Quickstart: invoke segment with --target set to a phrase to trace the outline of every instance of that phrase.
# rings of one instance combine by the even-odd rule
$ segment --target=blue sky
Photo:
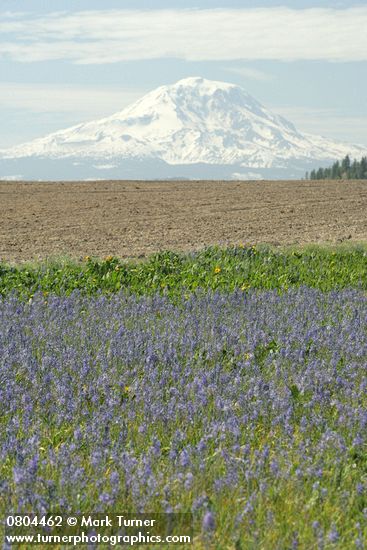
[[[4,148],[74,124],[114,113],[157,86],[171,83],[188,76],[197,76],[239,84],[265,105],[291,120],[301,130],[367,145],[367,2],[330,1],[267,1],[213,0],[154,0],[52,0],[1,0],[0,12],[0,147]]]

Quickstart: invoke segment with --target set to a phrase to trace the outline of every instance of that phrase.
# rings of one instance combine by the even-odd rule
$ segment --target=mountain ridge
[[[130,178],[134,176],[134,163],[158,170],[150,177],[160,177],[159,164],[165,163],[167,171],[178,177],[190,167],[195,173],[195,165],[228,167],[228,178],[247,170],[254,174],[253,170],[295,171],[299,173],[319,162],[324,164],[342,158],[346,155],[359,156],[367,153],[367,147],[340,142],[298,131],[294,125],[283,117],[270,111],[239,86],[229,83],[209,80],[199,77],[191,77],[181,80],[172,85],[158,87],[124,109],[101,119],[79,124],[0,152],[0,160],[17,166],[17,173],[22,173],[21,161],[29,160],[36,164],[46,160],[68,162],[72,166],[84,165],[87,171],[98,176],[102,173],[116,177],[120,173],[123,178],[125,166],[131,165],[126,176]]]

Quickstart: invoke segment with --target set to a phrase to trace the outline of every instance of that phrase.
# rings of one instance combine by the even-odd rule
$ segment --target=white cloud
[[[23,62],[64,59],[80,64],[109,63],[128,60],[167,58],[178,58],[191,61],[214,60],[245,60],[256,59],[354,61],[367,60],[367,6],[342,9],[294,9],[283,7],[276,8],[176,10],[106,10],[51,14],[36,17],[20,15],[16,17],[2,17],[0,32],[5,33],[0,45],[0,56]]]
[[[9,108],[24,109],[40,113],[75,113],[81,116],[89,116],[93,118],[110,114],[122,109],[141,97],[146,90],[128,89],[95,88],[86,86],[76,86],[41,84],[27,84],[7,82],[0,84],[0,108]]]
[[[268,81],[272,79],[272,75],[259,70],[248,67],[221,67],[226,71],[236,74],[243,77],[247,79],[262,81]]]
[[[117,167],[119,165],[113,164],[105,164],[101,165],[93,165],[94,168],[101,170],[110,170]]]
[[[236,172],[231,175],[231,179],[233,180],[254,181],[263,180],[264,178],[262,174],[260,173],[252,172],[242,173]]]
[[[21,175],[17,174],[19,175],[14,175],[2,176],[0,177],[0,181],[18,181],[23,179],[23,175],[19,174]]]

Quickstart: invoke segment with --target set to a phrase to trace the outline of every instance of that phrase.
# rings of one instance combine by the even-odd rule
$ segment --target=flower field
[[[64,512],[103,512],[108,509],[130,512],[193,512],[196,548],[232,548],[236,550],[337,549],[364,548],[367,540],[367,328],[366,259],[364,251],[321,251],[277,254],[252,248],[209,252],[187,258],[167,254],[169,266],[154,260],[140,266],[125,266],[112,258],[100,263],[87,259],[82,267],[11,268],[3,265],[0,304],[0,501],[3,511]],[[138,280],[140,270],[151,275]],[[303,270],[304,254],[310,254]]]

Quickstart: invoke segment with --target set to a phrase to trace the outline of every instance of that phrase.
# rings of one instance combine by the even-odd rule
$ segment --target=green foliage
[[[271,341],[271,342],[265,345],[263,344],[258,345],[256,349],[255,350],[254,356],[257,363],[261,366],[263,365],[267,357],[278,352],[280,348],[279,347],[278,343],[274,340]]]
[[[193,253],[160,252],[152,256],[145,262],[123,261],[113,257],[108,257],[104,259],[86,258],[84,262],[46,262],[34,265],[11,266],[6,264],[0,264],[0,296],[13,292],[28,299],[37,291],[43,292],[47,300],[47,293],[68,294],[77,289],[88,295],[100,292],[108,294],[124,289],[137,294],[149,294],[158,291],[175,297],[198,288],[225,291],[237,290],[246,291],[251,288],[285,290],[290,287],[306,285],[326,291],[336,288],[356,287],[367,289],[367,248],[361,245],[347,248],[341,246],[333,248],[312,247],[295,249],[276,249],[266,246],[235,246],[224,249],[217,247],[212,247]]]
[[[306,179],[316,180],[325,179],[367,179],[367,157],[362,157],[360,161],[354,160],[353,163],[348,155],[341,162],[337,161],[330,167],[326,168],[320,168],[316,170],[312,170],[309,175],[306,172]]]

